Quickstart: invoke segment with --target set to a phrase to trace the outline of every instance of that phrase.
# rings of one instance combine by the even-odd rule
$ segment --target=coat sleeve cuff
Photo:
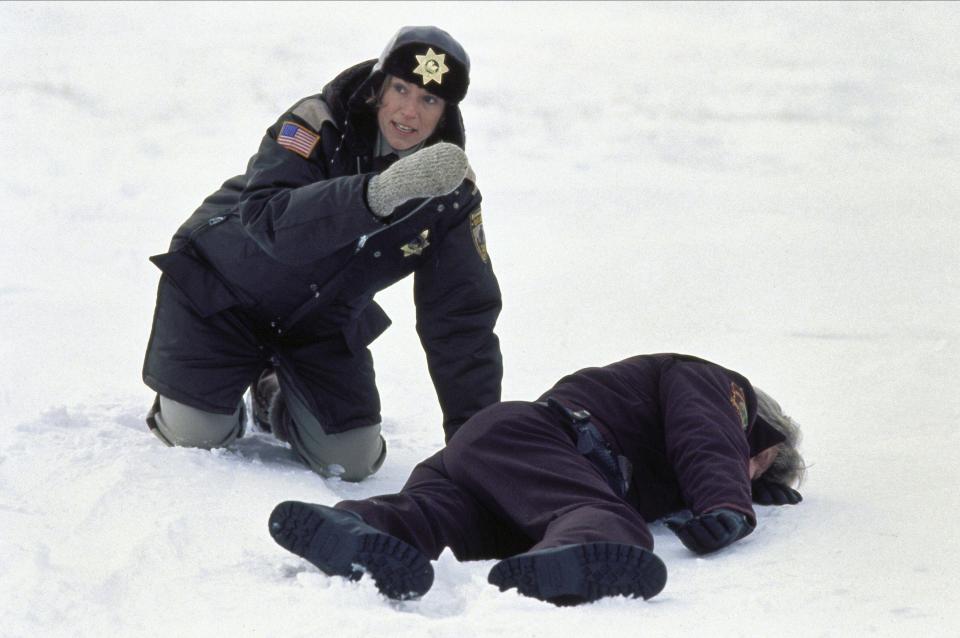
[[[388,225],[386,219],[375,214],[370,206],[368,198],[368,190],[369,182],[376,173],[369,173],[365,177],[362,188],[362,197],[363,203],[371,217],[372,217],[383,225]]]

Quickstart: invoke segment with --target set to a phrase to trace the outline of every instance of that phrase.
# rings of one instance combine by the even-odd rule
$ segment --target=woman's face
[[[413,84],[396,77],[387,75],[377,114],[380,131],[390,145],[397,150],[406,150],[425,140],[433,134],[444,112],[445,106],[444,100]]]

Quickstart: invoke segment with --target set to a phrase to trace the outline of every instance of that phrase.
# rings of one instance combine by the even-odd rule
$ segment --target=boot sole
[[[417,549],[402,541],[367,525],[353,515],[325,506],[292,501],[287,501],[276,506],[269,519],[269,530],[275,541],[284,548],[304,558],[327,574],[359,580],[365,572],[370,574],[380,592],[392,599],[400,600],[420,597],[430,589],[434,576],[429,560]]]
[[[667,573],[664,564],[656,555],[638,546],[606,542],[594,542],[536,551],[518,555],[499,562],[491,570],[487,581],[505,591],[515,587],[520,594],[559,605],[575,605],[594,601],[604,597],[617,596],[651,598],[660,592],[666,584]]]

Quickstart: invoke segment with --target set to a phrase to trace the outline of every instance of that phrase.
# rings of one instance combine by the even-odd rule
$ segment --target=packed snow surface
[[[960,447],[960,5],[935,3],[589,4],[167,4],[2,3],[0,17],[0,630],[2,636],[510,636],[956,636],[960,630],[957,451]],[[410,279],[377,296],[396,323],[374,346],[389,454],[382,472],[359,484],[322,480],[266,434],[253,434],[226,450],[167,449],[142,423],[153,395],[139,380],[159,274],[146,257],[163,252],[175,228],[222,180],[242,171],[266,129],[286,108],[356,61],[376,57],[395,30],[405,24],[439,24],[459,39],[471,55],[474,71],[464,111],[470,160],[483,192],[486,235],[506,303],[498,326],[505,362],[504,399],[533,399],[565,373],[646,352],[679,351],[703,356],[740,371],[773,395],[804,427],[809,472],[799,507],[759,508],[758,531],[724,552],[697,559],[663,525],[655,525],[656,550],[670,570],[666,589],[650,602],[612,598],[579,608],[557,608],[486,584],[492,561],[461,564],[448,552],[439,558],[434,588],[419,601],[393,603],[380,596],[368,577],[356,583],[329,577],[272,542],[265,523],[273,505],[287,498],[325,503],[397,491],[414,464],[441,446],[440,413],[415,333]]]

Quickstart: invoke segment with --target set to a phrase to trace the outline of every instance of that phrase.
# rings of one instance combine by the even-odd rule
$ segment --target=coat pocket
[[[356,355],[360,353],[389,327],[392,323],[385,311],[375,302],[371,301],[361,312],[358,317],[343,327],[342,333],[349,350]]]
[[[153,256],[149,258],[163,273],[169,277],[187,298],[200,316],[206,318],[233,306],[239,305],[241,301],[210,266],[196,257],[182,250]]]

